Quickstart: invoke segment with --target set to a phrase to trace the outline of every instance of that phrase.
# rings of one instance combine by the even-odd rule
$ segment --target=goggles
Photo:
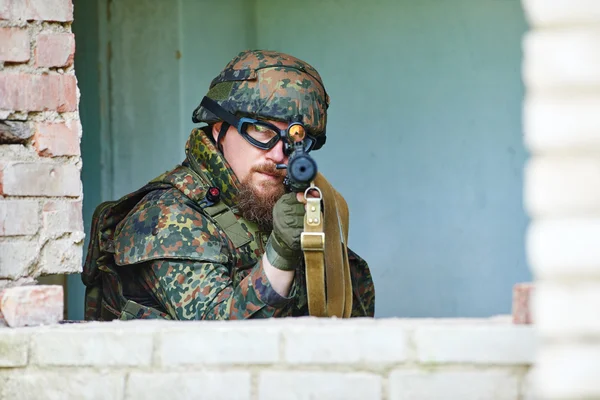
[[[293,134],[290,134],[290,129],[300,124],[296,122],[291,123],[287,128],[283,130],[268,122],[246,117],[239,118],[222,107],[215,101],[205,96],[202,100],[200,104],[224,122],[235,127],[243,138],[252,145],[263,150],[269,150],[276,146],[281,139],[284,144],[284,154],[289,155],[292,153],[294,146]],[[317,141],[315,137],[305,133],[303,142],[304,151],[307,153],[314,148]],[[222,128],[219,138],[219,140],[226,130]]]

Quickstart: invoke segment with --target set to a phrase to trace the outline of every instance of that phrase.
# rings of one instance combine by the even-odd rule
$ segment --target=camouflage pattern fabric
[[[136,312],[122,313],[121,319],[161,317],[180,320],[207,319],[243,319],[308,315],[305,281],[303,268],[297,272],[288,297],[280,296],[271,286],[260,263],[269,232],[261,232],[256,225],[236,214],[235,217],[249,240],[237,248],[214,219],[201,210],[197,202],[206,187],[217,186],[224,192],[223,202],[234,211],[238,182],[230,167],[201,129],[194,129],[186,146],[188,172],[179,175],[165,174],[156,180],[173,184],[172,188],[153,191],[144,197],[118,226],[114,236],[117,270],[122,282],[113,284],[112,289],[116,297],[121,295],[131,302],[140,299],[141,306],[150,308]],[[372,278],[366,262],[349,250],[354,297],[352,316],[373,316],[375,296]],[[198,178],[207,185],[199,187],[194,182]]]
[[[303,123],[306,127],[309,134],[317,137],[325,135],[329,98],[319,74],[311,65],[295,57],[278,52],[258,50],[240,52],[212,82],[207,96],[215,101],[228,111],[239,116],[245,116],[257,119],[268,119],[286,122],[292,121],[294,117],[301,115]],[[200,105],[193,113],[193,122],[217,123],[218,118]]]

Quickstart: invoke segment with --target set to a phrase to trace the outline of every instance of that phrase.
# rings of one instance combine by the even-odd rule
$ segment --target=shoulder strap
[[[223,203],[218,203],[216,205],[204,208],[205,213],[209,215],[225,232],[237,249],[238,248],[250,242],[250,239],[231,209]]]
[[[175,187],[193,202],[199,204],[203,201],[210,184],[207,178],[184,165],[180,165],[172,171],[159,177],[155,180],[168,183]],[[237,249],[251,241],[231,209],[224,202],[220,202],[212,206],[202,207],[203,213],[213,220],[226,234]]]

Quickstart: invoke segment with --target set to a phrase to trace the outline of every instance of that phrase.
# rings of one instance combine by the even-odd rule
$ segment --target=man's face
[[[283,150],[283,142],[279,141],[275,147],[269,150],[263,150],[255,147],[246,141],[238,132],[236,128],[230,127],[221,142],[224,156],[241,184],[238,206],[245,217],[259,224],[265,229],[269,229],[272,224],[272,210],[276,201],[285,193],[283,181],[286,175],[286,170],[279,170],[275,169],[276,164],[287,164],[288,159]],[[216,141],[222,123],[216,123],[213,127],[212,134]],[[288,124],[277,121],[267,121],[281,129],[286,129]]]

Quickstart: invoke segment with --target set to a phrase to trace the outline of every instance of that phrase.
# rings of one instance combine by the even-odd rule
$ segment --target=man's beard
[[[271,231],[273,224],[273,209],[276,202],[285,192],[283,181],[286,174],[284,170],[277,170],[274,164],[263,164],[254,167],[241,183],[237,200],[237,204],[240,212],[243,217],[248,220],[256,223],[262,231]],[[278,181],[269,181],[259,183],[260,189],[252,182],[252,175],[257,172],[267,173],[279,177]]]

